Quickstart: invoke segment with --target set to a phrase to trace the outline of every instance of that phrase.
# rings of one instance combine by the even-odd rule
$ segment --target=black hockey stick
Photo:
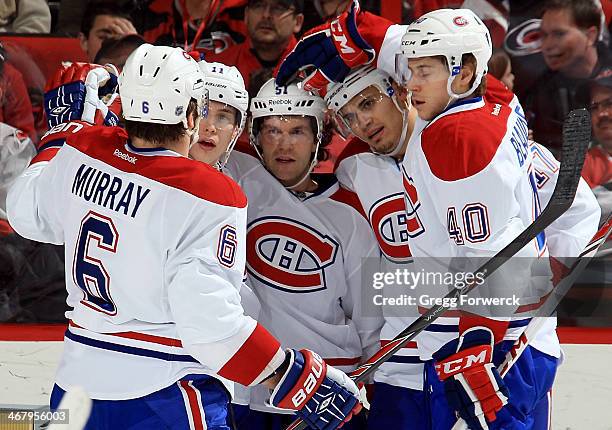
[[[510,243],[475,271],[473,279],[485,279],[519,251],[557,219],[571,206],[578,186],[591,133],[590,115],[586,109],[577,109],[570,112],[564,123],[563,128],[562,160],[556,185],[548,204],[534,222]],[[354,371],[349,374],[355,382],[361,382],[369,376],[381,365],[431,324],[450,308],[446,306],[439,305],[431,308],[411,324]],[[452,303],[458,301],[459,297],[466,294],[475,288],[479,284],[475,281],[467,284],[462,288],[450,291],[441,302],[446,303]],[[285,430],[301,430],[306,428],[306,424],[300,421],[295,421]]]
[[[545,318],[553,315],[561,301],[574,284],[589,262],[594,257],[601,246],[607,239],[612,231],[612,216],[607,221],[598,231],[593,238],[578,257],[567,273],[546,298],[544,304],[540,307],[527,326],[524,331],[507,353],[504,360],[497,368],[499,373],[502,378],[506,375],[518,360],[527,347],[536,336],[546,320]],[[467,429],[467,425],[464,420],[460,418],[452,428],[452,430],[463,430]]]

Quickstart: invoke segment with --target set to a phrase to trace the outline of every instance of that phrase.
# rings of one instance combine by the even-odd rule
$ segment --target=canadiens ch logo
[[[274,288],[293,293],[306,293],[326,289],[325,268],[332,265],[335,261],[339,245],[334,239],[306,225],[292,219],[281,217],[265,217],[256,220],[249,224],[247,235],[247,269],[249,273],[261,282]]]
[[[374,203],[370,209],[368,216],[381,250],[389,260],[398,263],[404,263],[410,261],[411,255],[408,246],[407,216],[403,192],[387,195]]]

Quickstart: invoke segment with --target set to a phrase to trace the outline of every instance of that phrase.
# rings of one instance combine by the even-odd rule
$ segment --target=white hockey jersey
[[[361,299],[368,297],[362,287],[361,272],[362,260],[366,258],[379,259],[379,254],[375,239],[364,217],[355,207],[359,204],[354,194],[340,187],[332,175],[317,176],[320,186],[317,192],[299,197],[289,191],[265,169],[258,158],[234,150],[225,168],[227,173],[237,180],[248,198],[247,257],[248,283],[258,297],[261,305],[259,320],[287,348],[305,347],[317,351],[328,363],[345,371],[352,371],[359,363],[377,350],[382,319],[381,315],[362,312]],[[252,387],[250,408],[272,412],[279,412],[263,405],[269,394],[264,387]]]
[[[513,106],[490,102],[479,97],[457,103],[428,123],[421,122],[422,132],[412,136],[403,165],[407,213],[413,222],[409,231],[411,251],[417,263],[431,269],[444,271],[449,268],[439,263],[435,257],[471,259],[484,256],[480,263],[508,244],[534,220],[543,205],[539,193],[532,155],[527,139],[527,125],[519,105]],[[532,243],[524,248],[512,259],[491,276],[481,289],[490,297],[501,297],[515,290],[521,298],[526,288],[541,292],[540,280],[553,278],[550,267],[542,274],[542,267],[548,266],[548,251],[545,234],[540,234]],[[422,357],[426,359],[442,345],[456,336],[459,319],[451,317],[441,317],[419,337],[419,347]],[[512,321],[505,335],[505,339],[516,339],[526,322]],[[578,230],[583,247],[596,230],[596,221]],[[540,350],[559,357],[558,343]]]
[[[413,263],[408,245],[407,220],[402,183],[401,163],[392,157],[373,154],[365,143],[357,139],[352,139],[339,158],[335,173],[342,186],[356,193],[378,242],[383,257],[382,270],[389,272]],[[382,382],[392,385],[421,390],[423,385],[423,363],[419,357],[416,342],[409,343],[380,367],[375,374],[375,381]],[[419,316],[417,310],[409,307],[383,307],[385,322],[380,335],[381,346],[391,340]],[[384,296],[387,289],[382,290]]]
[[[29,239],[65,245],[66,281],[70,320],[56,382],[62,389],[81,384],[93,399],[118,400],[140,397],[168,386],[187,374],[211,374],[222,380],[231,392],[233,384],[222,378],[227,378],[247,385],[259,382],[282,363],[284,356],[277,341],[253,319],[244,315],[239,295],[245,265],[246,227],[246,197],[235,183],[210,167],[163,148],[141,150],[130,145],[124,129],[92,126],[86,123],[73,122],[51,129],[42,150],[10,190],[7,201],[9,221],[18,233]]]

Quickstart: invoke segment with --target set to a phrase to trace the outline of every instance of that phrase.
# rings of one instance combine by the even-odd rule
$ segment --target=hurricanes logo
[[[261,282],[274,288],[293,293],[306,293],[326,289],[325,268],[332,265],[335,261],[339,245],[334,239],[321,233],[310,227],[297,221],[282,217],[265,217],[254,221],[248,226],[247,239],[247,269],[249,273]]]
[[[402,263],[410,261],[411,255],[408,246],[407,216],[403,193],[400,192],[386,196],[374,203],[370,209],[368,216],[381,250],[389,260],[398,263]]]
[[[530,19],[509,30],[505,37],[504,46],[505,50],[512,56],[524,56],[539,53],[541,49],[542,40],[540,30],[541,19]]]

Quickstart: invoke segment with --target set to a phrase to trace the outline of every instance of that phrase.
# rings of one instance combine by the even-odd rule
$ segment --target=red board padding
[[[62,341],[68,324],[0,324],[0,341]]]
[[[583,327],[559,327],[557,330],[558,336],[562,344],[612,344],[612,327],[604,327],[606,328],[594,327],[585,328]]]
[[[86,61],[86,56],[79,43],[78,38],[44,36],[20,35],[2,35],[0,40],[8,51],[10,62],[21,71],[29,87],[41,87],[53,74],[64,61]]]
[[[64,337],[64,333],[67,327],[67,324],[0,324],[0,341],[61,341]],[[606,328],[561,327],[556,330],[562,344],[612,344],[612,327]]]

